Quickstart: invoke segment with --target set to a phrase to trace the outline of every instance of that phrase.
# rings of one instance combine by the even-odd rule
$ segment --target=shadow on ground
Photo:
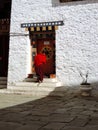
[[[76,86],[74,90],[71,86],[71,88],[67,89],[64,96],[58,97],[60,96],[47,96],[43,98],[38,99],[29,101],[18,105],[14,105],[14,106],[1,109],[0,110],[0,130],[88,130],[86,129],[93,130],[98,130],[98,97],[93,95],[90,97],[81,97],[77,88]],[[21,95],[15,95],[14,96],[13,100],[14,102],[14,98],[18,98],[20,96],[20,101],[21,99]],[[58,91],[56,90],[60,88],[57,88],[53,91]],[[11,103],[10,100],[9,103]]]

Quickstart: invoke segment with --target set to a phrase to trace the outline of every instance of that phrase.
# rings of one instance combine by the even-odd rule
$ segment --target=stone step
[[[7,81],[6,80],[2,81],[4,80],[0,80],[0,85],[7,85]]]
[[[39,86],[23,86],[19,87],[15,86],[10,86],[9,89],[12,90],[26,91],[52,91],[56,88],[60,87],[61,86],[54,87],[56,86],[52,87],[54,86],[50,87],[52,86],[43,86],[37,85]]]
[[[27,79],[27,80],[22,82],[18,82],[13,86],[8,86],[8,88],[6,89],[2,89],[1,88],[0,93],[6,93],[21,94],[27,94],[35,96],[41,96],[41,97],[50,95],[55,96],[60,96],[64,95],[64,94],[66,90],[66,89],[65,87],[61,87],[63,86],[62,83],[57,81],[57,79],[53,78],[54,79],[45,78],[44,79],[43,83],[38,83],[31,80],[33,79]]]
[[[0,89],[7,88],[7,77],[0,77]]]
[[[43,97],[46,96],[64,96],[67,90],[67,88],[65,87],[59,87],[51,89],[50,88],[38,87],[33,87],[29,89],[24,90],[26,89],[1,89],[0,92],[0,93],[4,93],[17,94],[25,94],[30,95]],[[14,86],[12,86],[12,88],[16,87]]]
[[[7,77],[0,77],[0,81],[7,81]]]
[[[1,85],[0,83],[0,89],[7,88],[7,85]]]
[[[43,82],[57,82],[57,79],[55,78],[44,78]],[[24,82],[33,82],[37,81],[37,80],[36,76],[35,78],[28,78],[24,79],[23,83]]]
[[[47,79],[45,78],[43,82],[44,83],[29,82],[23,81],[25,82],[18,82],[14,85],[16,86],[9,86],[7,92],[11,93],[22,94],[27,94],[35,96],[45,96],[49,95],[56,96],[62,96],[65,92],[66,88],[64,87],[62,87],[62,83],[57,81],[56,79]]]
[[[39,87],[37,86],[44,87],[57,87],[62,86],[62,83],[60,82],[47,82],[49,83],[45,82],[41,83],[27,82],[17,82],[15,86],[15,87],[19,87],[17,88],[22,87],[27,87],[25,88],[30,87]]]

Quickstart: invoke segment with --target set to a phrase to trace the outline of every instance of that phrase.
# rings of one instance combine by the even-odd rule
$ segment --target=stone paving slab
[[[55,97],[47,96],[42,98],[29,95],[3,94],[0,94],[0,130],[98,130],[98,97],[90,97],[86,98],[82,97],[75,92],[71,90],[72,91],[68,91],[65,96],[61,97]]]
[[[98,130],[98,126],[90,126],[88,127],[65,127],[61,130]]]
[[[14,130],[37,130],[42,127],[39,125],[31,124],[33,125],[25,125],[20,127]]]
[[[0,130],[13,130],[19,127],[21,127],[21,124],[10,122],[4,122],[0,121]]]
[[[50,123],[49,123],[40,130],[58,130],[62,129],[65,125],[65,123],[52,122]]]
[[[39,97],[35,97],[27,95],[23,95],[11,94],[0,94],[0,110],[2,108],[9,107],[23,103],[34,100],[41,98]]]

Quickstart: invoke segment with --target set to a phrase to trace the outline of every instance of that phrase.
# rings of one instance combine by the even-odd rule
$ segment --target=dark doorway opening
[[[10,21],[11,7],[11,0],[1,0],[0,3],[1,1],[0,6],[0,77],[6,77],[8,72],[8,61],[9,47],[9,37],[10,25]]]
[[[8,43],[9,39],[9,36],[7,35],[0,35],[0,58],[1,56],[0,65],[0,76],[2,77],[6,77],[7,76],[8,68],[8,57],[9,45],[9,41]]]
[[[47,60],[46,64],[45,64],[43,69],[44,71],[44,76],[46,77],[50,77],[51,74],[54,75],[56,74],[55,61],[55,45],[56,47],[55,42],[55,30],[51,30],[53,31],[44,31],[40,32],[42,31],[36,32],[31,32],[31,37],[32,53],[33,58],[32,56],[32,63],[34,58],[34,54],[35,56],[37,52],[38,53],[44,52],[46,55]]]
[[[45,39],[38,39],[37,42],[37,53],[43,53],[43,51],[46,55],[47,60],[46,64],[45,64],[43,69],[45,76],[50,76],[50,74],[55,74],[55,40],[53,39],[47,38],[43,38]]]

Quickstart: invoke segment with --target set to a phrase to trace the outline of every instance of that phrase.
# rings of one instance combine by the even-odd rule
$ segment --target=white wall
[[[56,74],[59,80],[63,81],[64,84],[69,85],[76,85],[80,84],[82,80],[79,74],[79,70],[80,71],[84,74],[88,71],[89,71],[89,81],[92,82],[97,82],[98,76],[98,43],[98,4],[97,0],[90,0],[75,2],[64,3],[60,3],[59,0],[13,0],[12,3],[11,25],[11,29],[10,32],[13,33],[13,32],[18,33],[27,33],[24,29],[20,27],[20,23],[40,22],[57,21],[62,20],[64,21],[64,25],[59,27],[59,28],[56,32]],[[16,82],[20,80],[23,80],[29,72],[29,64],[30,60],[29,59],[29,55],[30,41],[29,36],[25,37],[26,36],[11,36],[10,38],[9,61],[9,65],[8,80],[9,84]]]

